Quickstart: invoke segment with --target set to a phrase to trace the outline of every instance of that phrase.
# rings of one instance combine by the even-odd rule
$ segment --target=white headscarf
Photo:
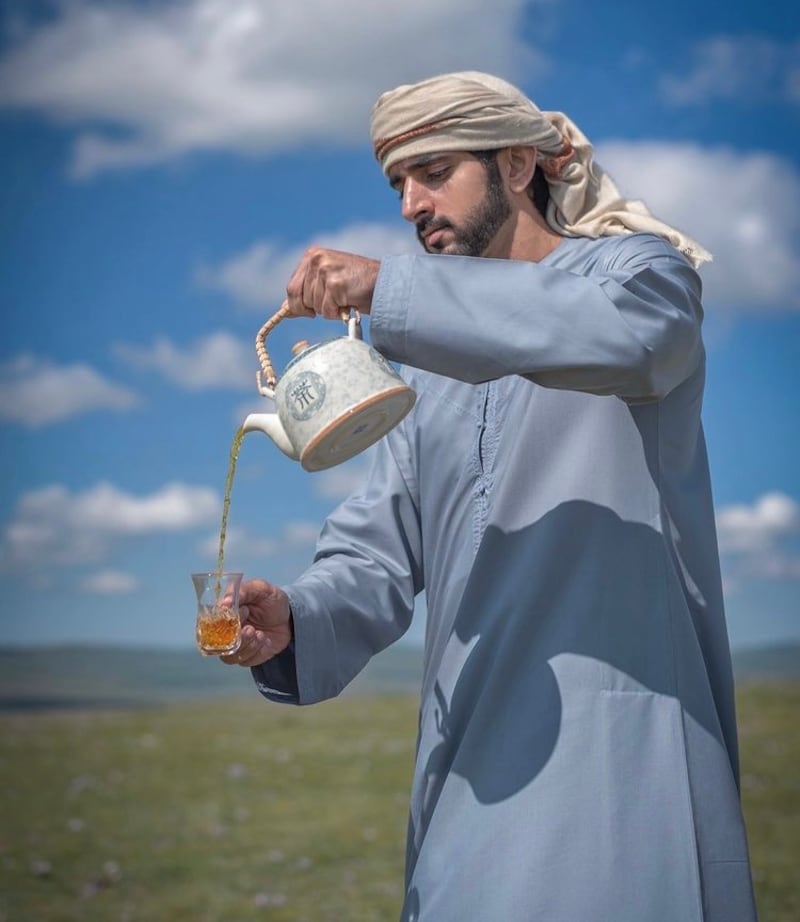
[[[372,110],[371,135],[375,153],[385,174],[399,160],[416,155],[448,151],[479,151],[515,146],[536,146],[538,162],[549,185],[550,198],[545,220],[560,235],[596,237],[644,231],[662,236],[685,255],[696,268],[712,256],[688,235],[656,219],[642,202],[623,198],[609,175],[593,161],[593,147],[577,126],[562,112],[543,112],[516,87],[499,78],[473,70],[437,76],[413,85],[403,85],[381,95]]]

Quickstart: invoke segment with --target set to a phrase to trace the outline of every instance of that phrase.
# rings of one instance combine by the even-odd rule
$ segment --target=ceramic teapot
[[[341,463],[369,447],[399,423],[413,407],[417,396],[382,355],[363,341],[360,314],[354,310],[343,311],[342,318],[347,326],[347,335],[313,345],[301,340],[293,349],[294,356],[279,381],[266,351],[266,336],[290,311],[285,301],[280,309],[261,329],[256,338],[256,350],[263,369],[258,374],[258,390],[262,395],[273,399],[277,412],[251,414],[244,420],[243,431],[263,431],[288,456],[299,461],[306,471],[319,471]]]

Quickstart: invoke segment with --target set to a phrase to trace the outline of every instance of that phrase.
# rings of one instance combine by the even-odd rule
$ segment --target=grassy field
[[[749,684],[740,689],[738,697],[738,719],[740,734],[742,777],[742,794],[748,831],[760,922],[797,922],[800,918],[800,720],[800,682]]]
[[[285,922],[395,922],[399,913],[407,800],[417,715],[411,696],[353,696],[305,710],[266,706],[255,696],[164,707],[106,711],[27,712],[1,715],[0,773],[0,922]],[[800,916],[800,781],[799,682],[745,686],[740,693],[743,789],[762,922],[795,922]]]

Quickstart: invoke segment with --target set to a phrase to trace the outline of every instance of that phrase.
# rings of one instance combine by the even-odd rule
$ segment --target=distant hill
[[[739,649],[733,652],[734,671],[737,681],[764,679],[776,680],[781,679],[800,679],[800,644],[787,644],[775,646]]]
[[[249,669],[223,666],[214,658],[201,657],[193,648],[175,650],[106,646],[64,646],[41,648],[0,648],[0,710],[91,707],[125,707],[164,703],[202,697],[257,694]],[[374,659],[349,688],[348,692],[365,694],[409,692],[418,689],[421,675],[422,657],[419,649],[396,645]]]
[[[215,660],[202,657],[191,648],[178,650],[118,647],[67,646],[42,648],[0,648],[0,710],[147,706],[203,697],[256,694],[249,670],[223,666]],[[351,694],[414,693],[418,692],[422,670],[422,651],[415,647],[395,645],[376,657],[346,691]],[[737,681],[800,679],[800,644],[734,651],[734,667]]]

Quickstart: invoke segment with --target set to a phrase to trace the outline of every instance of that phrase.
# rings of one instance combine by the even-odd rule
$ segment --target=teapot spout
[[[274,413],[253,413],[246,417],[242,427],[244,432],[260,431],[269,437],[282,452],[294,460],[298,460],[299,457],[280,421],[278,415]]]

